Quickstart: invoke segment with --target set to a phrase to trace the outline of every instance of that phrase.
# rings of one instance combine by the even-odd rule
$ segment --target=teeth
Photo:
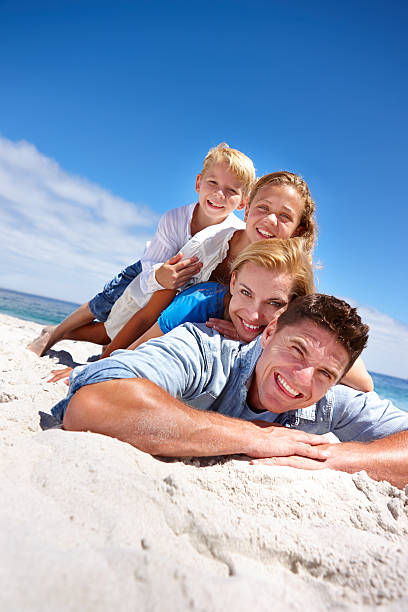
[[[260,234],[266,238],[270,238],[274,237],[274,234],[272,234],[264,230],[257,228],[257,230]]]
[[[258,325],[254,325],[250,324],[242,319],[241,320],[244,327],[254,331],[256,331],[260,329],[260,326]]]
[[[223,205],[218,205],[214,203],[209,200],[208,199],[209,204],[213,206],[214,207],[219,208],[223,208]]]
[[[292,388],[290,386],[286,381],[286,380],[282,378],[279,374],[277,374],[277,378],[279,382],[290,395],[295,396],[299,395],[299,392]]]

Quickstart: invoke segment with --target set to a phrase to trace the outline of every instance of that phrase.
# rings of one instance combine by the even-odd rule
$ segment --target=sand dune
[[[68,433],[58,428],[50,414],[51,407],[66,394],[64,383],[47,384],[42,378],[61,363],[82,362],[99,350],[93,345],[64,341],[41,360],[23,347],[41,330],[41,326],[0,314],[1,345],[0,432],[1,497],[0,512],[2,551],[0,566],[0,607],[2,611],[81,611],[94,610],[198,611],[369,610],[381,605],[382,609],[397,611],[408,609],[408,487],[403,492],[385,482],[375,483],[363,472],[353,475],[326,470],[314,473],[287,468],[250,466],[243,458],[159,460],[119,441],[90,433]]]

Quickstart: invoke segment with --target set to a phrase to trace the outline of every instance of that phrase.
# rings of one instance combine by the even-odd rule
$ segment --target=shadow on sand
[[[52,349],[47,351],[46,355],[52,358],[56,358],[58,361],[58,365],[62,365],[67,367],[71,367],[73,368],[79,365],[83,365],[83,363],[80,363],[73,360],[72,355],[68,351],[64,350],[57,351]],[[96,354],[98,355],[93,355],[88,358],[87,363],[93,362],[98,360],[101,354]]]

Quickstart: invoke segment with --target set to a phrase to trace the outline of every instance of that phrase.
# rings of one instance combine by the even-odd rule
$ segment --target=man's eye
[[[303,356],[303,352],[302,351],[298,346],[294,345],[293,344],[292,348],[298,355]]]
[[[331,377],[330,373],[325,370],[320,370],[320,373],[325,377],[329,379],[331,379]]]

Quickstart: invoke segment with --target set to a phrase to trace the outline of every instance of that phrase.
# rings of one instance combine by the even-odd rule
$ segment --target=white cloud
[[[126,201],[84,178],[69,174],[53,160],[43,155],[31,144],[23,141],[16,143],[0,136],[0,224],[2,255],[0,286],[75,301],[86,301],[107,281],[124,266],[136,261],[143,251],[145,243],[153,234],[157,216],[149,207]]]
[[[370,334],[367,348],[363,351],[363,358],[368,369],[372,371],[406,379],[408,378],[408,326],[401,322],[373,308],[356,303],[353,299],[346,298],[348,302],[354,306],[358,307],[358,311],[364,322],[370,326]]]

